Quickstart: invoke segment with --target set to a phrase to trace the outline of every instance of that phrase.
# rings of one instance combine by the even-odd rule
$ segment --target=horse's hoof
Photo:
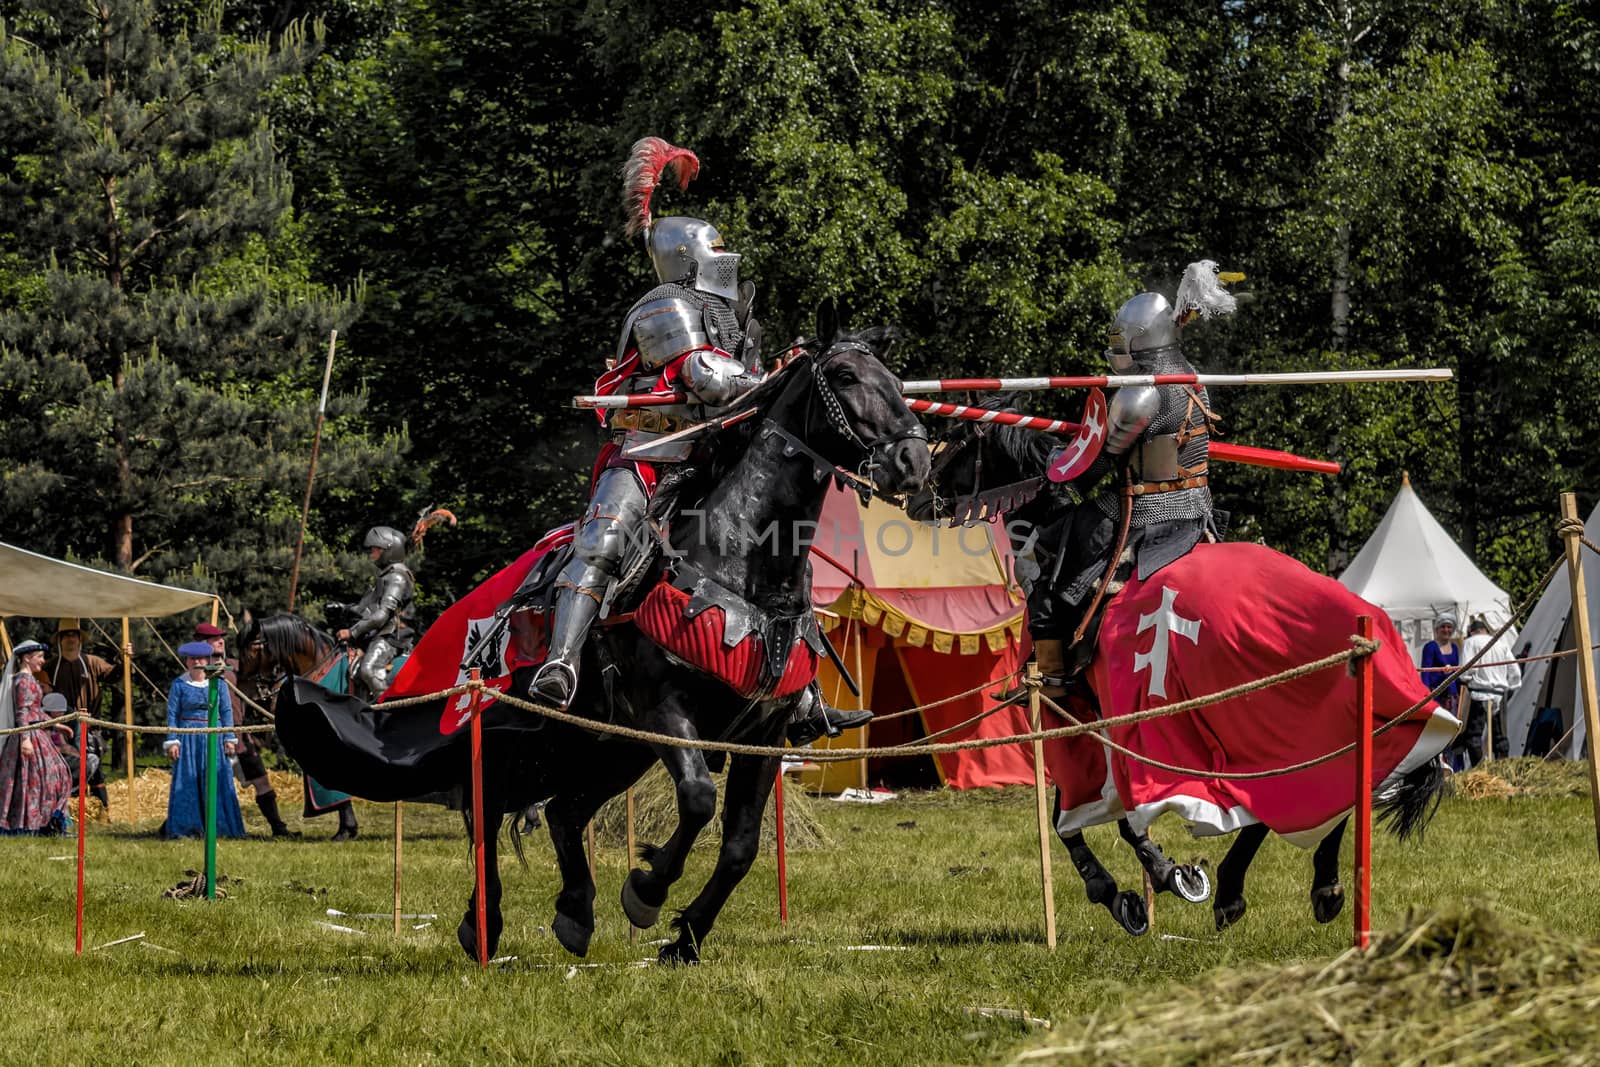
[[[1244,915],[1247,909],[1246,899],[1241,895],[1232,901],[1214,903],[1213,909],[1216,929],[1221,931],[1237,923]]]
[[[574,956],[585,957],[593,934],[593,927],[583,925],[578,921],[558,912],[553,920],[551,929],[561,946]]]
[[[1314,887],[1311,892],[1311,900],[1314,916],[1317,922],[1325,924],[1334,920],[1342,911],[1344,900],[1344,890],[1340,883],[1336,882],[1327,886]]]
[[[1113,900],[1110,906],[1111,914],[1127,933],[1133,936],[1142,936],[1148,932],[1150,928],[1147,911],[1141,894],[1130,890],[1119,893]]]
[[[625,914],[634,927],[643,930],[653,927],[659,919],[661,904],[648,904],[639,896],[635,883],[636,879],[643,876],[643,871],[635,867],[624,881],[621,893],[621,904]]]
[[[658,953],[658,959],[660,963],[672,965],[695,965],[701,962],[697,947],[689,940],[680,940],[662,946]]]
[[[1173,870],[1169,882],[1170,889],[1182,899],[1190,903],[1201,903],[1209,899],[1211,894],[1211,883],[1203,867],[1190,865],[1176,865]]]
[[[479,961],[476,946],[475,925],[470,914],[457,928],[458,942],[468,957],[475,962]]]

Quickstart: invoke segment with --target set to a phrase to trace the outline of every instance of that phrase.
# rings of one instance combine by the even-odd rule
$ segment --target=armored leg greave
[[[368,703],[375,702],[387,687],[389,682],[389,667],[399,651],[386,637],[380,636],[372,639],[358,663],[355,673],[355,679]]]
[[[637,477],[628,470],[616,468],[603,471],[573,545],[575,555],[556,581],[557,594],[546,660],[529,684],[531,696],[565,709],[576,693],[584,639],[599,614],[632,540],[642,527],[648,499]]]

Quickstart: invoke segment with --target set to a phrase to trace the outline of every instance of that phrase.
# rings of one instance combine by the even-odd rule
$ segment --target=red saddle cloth
[[[1396,718],[1427,695],[1403,641],[1383,611],[1282,553],[1251,543],[1202,544],[1144,581],[1131,580],[1107,607],[1088,677],[1104,716],[1110,718],[1179,702],[1237,686],[1349,649],[1359,615],[1372,615],[1381,647],[1373,658],[1373,711],[1380,726]],[[1047,744],[1047,763],[1064,796],[1059,821],[1068,831],[1127,815],[1137,829],[1169,810],[1186,820],[1197,835],[1227,833],[1257,821],[1301,846],[1311,846],[1354,805],[1355,753],[1288,774],[1250,780],[1227,780],[1205,774],[1275,770],[1328,754],[1355,740],[1359,729],[1354,674],[1348,663],[1186,712],[1112,728],[1109,738],[1137,753],[1196,772],[1175,774],[1108,751],[1090,736]],[[1432,759],[1452,740],[1460,724],[1448,712],[1431,702],[1373,741],[1373,781],[1379,785]],[[1067,709],[1087,720],[1094,710],[1081,703]]]
[[[797,636],[791,644],[782,673],[767,692],[764,688],[765,643],[761,635],[752,631],[730,647],[725,641],[725,612],[715,604],[689,618],[685,615],[692,596],[664,579],[651,590],[634,614],[634,621],[639,630],[668,652],[692,666],[721,680],[744,699],[776,699],[795,694],[815,678],[820,657],[803,638]]]

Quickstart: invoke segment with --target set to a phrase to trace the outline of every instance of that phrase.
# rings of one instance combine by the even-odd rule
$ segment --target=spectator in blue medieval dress
[[[67,825],[65,811],[72,788],[68,767],[48,734],[58,726],[0,737],[0,834],[34,834],[65,831]],[[17,644],[0,680],[0,729],[35,726],[51,717],[44,708],[42,688],[32,675],[43,665],[46,645],[32,640]]]
[[[163,835],[172,838],[204,834],[208,754],[208,734],[172,733],[165,739],[165,753],[174,763]],[[168,697],[167,718],[168,729],[204,727],[208,725],[208,705],[211,681],[206,669],[214,650],[205,642],[196,641],[183,644],[177,651],[187,670],[172,682]],[[230,732],[221,735],[220,755],[210,772],[216,776],[217,813],[216,826],[219,837],[245,837],[245,831],[228,758],[235,753],[235,736]],[[234,721],[228,689],[219,681],[217,691],[220,725],[231,729]]]
[[[1456,619],[1451,613],[1443,613],[1436,618],[1434,626],[1434,639],[1426,643],[1422,651],[1420,670],[1420,678],[1430,691],[1440,686],[1460,664],[1460,646],[1455,639]],[[1448,684],[1437,696],[1438,702],[1453,714],[1457,711],[1459,680],[1451,677]]]

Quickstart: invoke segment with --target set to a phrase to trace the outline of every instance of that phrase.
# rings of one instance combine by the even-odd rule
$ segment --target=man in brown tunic
[[[47,691],[61,694],[72,711],[88,713],[97,717],[101,715],[101,680],[117,671],[118,663],[82,651],[82,632],[77,618],[59,618],[56,636],[55,653],[34,676]],[[88,776],[92,794],[109,810],[109,802],[100,761],[102,745],[98,732],[91,730],[87,747],[90,753],[90,772]],[[64,753],[74,765],[77,758],[76,746],[72,744],[70,752]],[[123,655],[131,654],[131,648],[124,647]]]

